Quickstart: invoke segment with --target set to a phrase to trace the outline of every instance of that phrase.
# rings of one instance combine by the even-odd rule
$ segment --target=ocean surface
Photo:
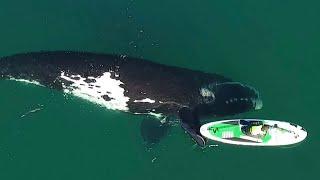
[[[253,86],[260,91],[264,104],[263,109],[227,118],[245,117],[281,120],[299,124],[308,130],[308,137],[304,142],[293,147],[269,148],[241,147],[221,144],[217,147],[198,148],[179,126],[173,127],[167,137],[151,150],[146,150],[140,135],[140,124],[143,117],[109,110],[81,99],[39,86],[11,81],[0,81],[0,180],[61,180],[144,179],[161,180],[165,179],[180,180],[209,179],[215,180],[244,179],[274,180],[281,179],[295,180],[308,179],[318,179],[320,167],[320,133],[320,120],[318,116],[319,109],[320,77],[318,70],[320,66],[320,2],[315,0],[302,1],[294,0],[271,0],[265,1],[243,0],[209,0],[197,1],[175,0],[150,1],[144,0],[33,0],[27,1],[13,0],[0,0],[0,57],[23,52],[46,50],[71,50],[123,54],[136,57],[141,57],[155,62],[209,72],[218,73]]]

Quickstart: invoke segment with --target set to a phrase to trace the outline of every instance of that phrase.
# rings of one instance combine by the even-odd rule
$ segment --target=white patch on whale
[[[213,100],[215,99],[215,97],[214,93],[210,90],[206,88],[201,88],[200,91],[201,96],[206,97],[204,98],[209,98]]]
[[[149,98],[145,98],[145,99],[140,100],[136,100],[133,102],[137,102],[150,103],[155,103],[156,101]]]
[[[148,112],[146,113],[139,113],[135,112],[135,113],[132,114],[139,115],[150,115],[156,118],[157,119],[162,120],[167,117],[161,113]]]
[[[44,86],[42,85],[38,82],[33,80],[19,79],[15,79],[17,78],[10,77],[9,80],[18,81],[16,82],[21,82],[29,84],[35,84],[33,85]]]
[[[64,72],[61,72],[60,78],[73,83],[67,86],[63,82],[62,85],[65,93],[70,93],[74,95],[90,101],[104,106],[109,109],[116,110],[129,111],[127,104],[129,97],[124,96],[124,89],[119,85],[124,84],[120,80],[112,79],[110,72],[105,72],[102,76],[96,77],[88,77],[88,79],[93,79],[96,81],[91,83],[85,82],[86,78],[82,77],[79,75],[68,75]],[[102,96],[108,96],[111,100],[105,100]],[[73,77],[79,77],[78,80],[71,78]]]

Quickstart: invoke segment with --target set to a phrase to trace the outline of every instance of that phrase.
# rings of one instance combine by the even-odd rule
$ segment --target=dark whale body
[[[42,85],[47,87],[70,92],[76,95],[94,99],[109,108],[137,114],[160,114],[163,118],[168,117],[176,117],[180,119],[183,128],[196,140],[198,144],[203,146],[205,143],[199,132],[200,122],[200,118],[207,116],[220,116],[231,115],[261,108],[261,101],[258,92],[251,87],[235,82],[230,79],[220,75],[164,65],[135,58],[131,58],[121,55],[111,55],[81,52],[55,51],[51,52],[38,52],[21,54],[0,58],[0,76],[4,79],[20,79],[37,82]]]

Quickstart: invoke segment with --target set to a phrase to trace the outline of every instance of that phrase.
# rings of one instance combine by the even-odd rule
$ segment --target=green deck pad
[[[271,136],[268,132],[262,139],[263,143],[264,143],[268,142],[271,138]]]
[[[222,138],[223,131],[224,132],[233,132],[234,137],[241,137],[239,136],[244,135],[241,131],[239,125],[235,125],[222,123],[220,124],[216,124],[212,126],[211,125],[208,129],[211,135],[216,136],[220,138]]]

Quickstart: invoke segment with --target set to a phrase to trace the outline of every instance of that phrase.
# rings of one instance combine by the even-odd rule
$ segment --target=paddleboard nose
[[[299,136],[298,135],[297,141],[300,142],[305,140],[307,136],[307,132],[306,129],[302,128],[304,127],[298,126],[297,128],[297,132]]]

